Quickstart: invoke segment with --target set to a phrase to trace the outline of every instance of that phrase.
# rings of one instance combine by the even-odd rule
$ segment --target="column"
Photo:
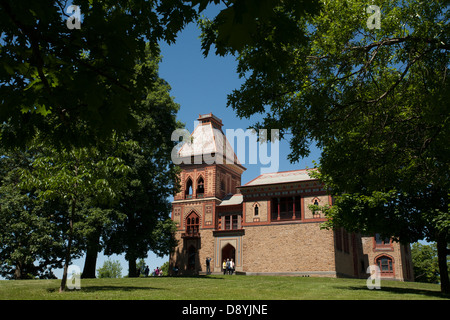
[[[294,221],[296,217],[295,212],[295,208],[296,210],[295,205],[295,196],[292,197],[293,201],[293,214],[292,218]]]
[[[278,204],[278,209],[277,207],[278,211],[278,215],[277,220],[280,220],[280,198],[277,198],[278,202],[277,200]]]

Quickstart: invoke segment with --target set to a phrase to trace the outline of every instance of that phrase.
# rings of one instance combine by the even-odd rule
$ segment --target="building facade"
[[[319,180],[310,177],[307,169],[263,174],[241,186],[241,176],[245,169],[239,162],[223,132],[221,120],[211,114],[199,116],[199,124],[192,134],[192,143],[184,145],[177,153],[182,160],[180,177],[181,191],[174,196],[172,218],[177,226],[176,238],[179,244],[170,255],[170,266],[178,269],[180,274],[198,274],[206,271],[206,258],[211,258],[210,268],[213,273],[222,272],[222,262],[227,259],[234,259],[236,273],[254,274],[368,278],[367,269],[370,265],[379,265],[382,278],[413,281],[413,275],[410,248],[388,239],[381,239],[376,235],[367,237],[341,230],[326,230],[319,227],[327,219],[320,213],[314,214],[308,207],[312,204],[332,204],[332,200]]]

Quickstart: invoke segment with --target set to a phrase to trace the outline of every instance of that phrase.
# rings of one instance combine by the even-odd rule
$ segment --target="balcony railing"
[[[200,233],[198,231],[190,230],[189,231],[185,231],[187,232],[181,234],[181,237],[184,238],[200,238]]]

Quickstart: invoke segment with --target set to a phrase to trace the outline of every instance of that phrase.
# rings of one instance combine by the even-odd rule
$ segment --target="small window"
[[[316,198],[314,201],[314,205],[319,205],[318,201]]]
[[[392,274],[393,272],[393,262],[391,258],[387,256],[382,256],[378,258],[377,257],[376,263],[378,267],[379,267],[382,274]]]
[[[186,183],[185,195],[187,199],[188,199],[192,198],[193,188],[193,184],[191,179],[189,177]]]
[[[197,214],[193,212],[186,218],[186,233],[191,236],[197,235],[199,231],[199,218]]]
[[[197,182],[197,188],[196,193],[198,197],[199,197],[203,196],[204,192],[204,181],[202,177],[201,176]]]
[[[389,246],[390,244],[390,238],[382,238],[378,232],[375,236],[375,241],[377,246]]]
[[[256,205],[254,207],[254,215],[255,217],[259,216],[259,207],[260,206]]]

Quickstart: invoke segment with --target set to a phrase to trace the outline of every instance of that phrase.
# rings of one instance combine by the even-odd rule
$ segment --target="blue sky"
[[[161,52],[163,59],[160,65],[160,77],[166,80],[172,88],[171,94],[179,105],[178,119],[185,124],[187,129],[192,132],[194,128],[194,122],[200,114],[212,113],[221,119],[224,125],[223,129],[241,129],[245,130],[259,118],[239,119],[231,108],[226,108],[227,96],[234,89],[239,88],[244,81],[238,77],[236,70],[237,63],[233,56],[219,57],[212,53],[206,58],[202,55],[200,39],[200,31],[196,24],[190,24],[180,33],[175,44],[170,46],[161,42]],[[295,164],[291,164],[287,159],[290,149],[287,141],[280,141],[279,158],[279,171],[295,170],[313,166],[312,160],[318,160],[320,155],[318,150],[314,149],[309,157],[301,160]],[[262,165],[258,164],[243,164],[247,169],[242,176],[242,185],[259,176]],[[160,258],[150,252],[145,261],[151,271],[168,260],[168,256]],[[128,263],[123,256],[112,255],[110,259],[119,260],[122,266],[122,276],[126,275],[128,271]],[[100,253],[97,262],[97,268],[101,267],[107,258]],[[77,265],[82,269],[84,265],[84,258],[73,260],[73,264]],[[53,271],[58,278],[62,278],[62,269]],[[214,8],[209,10],[207,16],[211,16],[217,12]]]

